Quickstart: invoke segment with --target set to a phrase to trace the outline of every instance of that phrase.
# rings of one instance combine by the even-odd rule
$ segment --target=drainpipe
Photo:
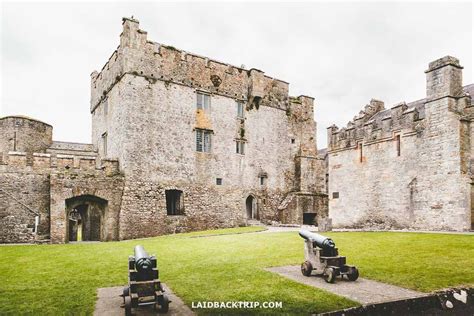
[[[35,216],[35,221],[34,232],[37,236],[38,233],[38,228],[40,221],[40,216],[38,215]]]

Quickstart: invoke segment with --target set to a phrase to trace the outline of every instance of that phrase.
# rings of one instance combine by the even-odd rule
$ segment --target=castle
[[[289,97],[287,82],[266,76],[262,71],[234,66],[151,41],[135,19],[124,17],[120,43],[100,72],[91,73],[91,92],[92,144],[83,144],[52,141],[52,128],[49,124],[23,116],[7,116],[0,119],[0,243],[47,241],[58,243],[80,240],[121,240],[203,229],[241,226],[253,223],[318,224],[321,230],[328,226],[355,228],[438,230],[464,231],[474,228],[474,192],[473,185],[474,125],[473,84],[462,87],[462,66],[456,58],[448,56],[430,63],[426,75],[427,79],[426,98],[408,103],[402,102],[387,110],[382,101],[373,99],[345,128],[328,127],[328,150],[317,150],[313,98],[307,96]]]
[[[426,98],[408,103],[402,102],[386,110],[382,101],[373,100],[345,127],[340,129],[333,125],[328,130],[329,215],[335,227],[398,229],[437,230],[449,230],[462,231],[474,229],[474,163],[474,105],[471,97],[474,93],[474,84],[462,87],[462,67],[456,58],[447,56],[430,63],[426,73]]]
[[[37,240],[50,240],[53,244],[79,240],[120,240],[202,229],[241,226],[254,221],[292,223],[324,224],[328,212],[325,175],[325,160],[317,156],[313,98],[305,96],[293,97],[288,96],[288,83],[268,76],[258,69],[247,70],[148,40],[147,33],[139,28],[139,21],[124,17],[120,43],[100,72],[91,73],[91,92],[92,144],[82,144],[53,141],[51,125],[28,117],[12,116],[0,118],[0,242],[31,242]]]

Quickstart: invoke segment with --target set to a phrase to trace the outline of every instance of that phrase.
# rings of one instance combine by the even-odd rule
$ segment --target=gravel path
[[[301,274],[300,266],[285,266],[268,268],[266,270],[280,275],[300,283],[329,291],[337,295],[343,296],[363,304],[368,304],[377,303],[423,296],[427,294],[407,289],[400,287],[379,282],[361,278],[355,281],[349,281],[346,279],[337,278],[335,283],[331,284],[324,281],[322,277],[316,276],[306,277]]]
[[[442,234],[446,234],[469,235],[474,235],[474,231],[459,232],[451,231],[426,231],[404,230],[373,230],[351,229],[333,229],[333,232],[391,232],[414,233],[421,233]],[[318,232],[318,227],[310,225],[294,226],[289,227],[283,226],[272,226],[268,226],[264,226],[268,229],[260,232],[254,232],[256,233],[266,233],[283,232],[287,232],[298,231],[302,229],[309,230],[314,232]]]

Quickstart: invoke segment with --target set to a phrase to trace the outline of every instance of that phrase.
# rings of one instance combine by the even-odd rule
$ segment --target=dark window
[[[212,132],[208,130],[196,129],[196,151],[201,152],[210,152],[211,150],[211,136]]]
[[[244,150],[245,144],[245,142],[241,140],[237,140],[236,143],[236,153],[243,155],[245,154],[245,148]]]
[[[102,138],[103,150],[103,155],[106,156],[107,156],[107,132],[106,132],[102,134]]]
[[[335,199],[339,198],[339,192],[333,192],[332,195],[333,198]]]
[[[362,164],[363,160],[363,147],[362,143],[359,143],[359,160]]]
[[[316,213],[303,213],[303,224],[306,225],[315,225],[317,224],[316,219]]]
[[[222,185],[223,180],[221,179],[223,178],[216,178],[216,185]]]
[[[198,92],[197,93],[197,109],[202,109],[206,111],[210,110],[210,95]]]
[[[14,134],[13,143],[13,151],[16,151],[17,145],[17,133],[15,130]]]
[[[266,177],[262,176],[260,178],[260,185],[263,185],[261,186],[265,185],[266,179]]]
[[[165,191],[166,199],[167,215],[184,215],[184,198],[183,191],[179,190],[167,190]]]
[[[109,99],[105,100],[104,105],[104,115],[107,116],[108,114],[108,100]]]
[[[237,102],[237,117],[240,118],[244,118],[244,106],[242,102],[238,101]]]
[[[400,135],[397,135],[396,138],[396,144],[397,152],[397,156],[401,156],[401,142]]]
[[[295,139],[293,137],[291,140],[292,145],[293,144],[295,143]]]

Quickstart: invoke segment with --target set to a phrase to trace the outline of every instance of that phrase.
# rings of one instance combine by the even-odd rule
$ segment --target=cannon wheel
[[[122,296],[124,300],[124,305],[125,303],[125,297],[129,296],[129,287],[127,286],[128,287],[124,287],[123,290]]]
[[[357,268],[355,267],[350,267],[349,272],[348,274],[347,272],[347,276],[350,281],[355,281],[357,280],[359,276],[359,272]]]
[[[160,313],[167,313],[169,310],[169,300],[167,296],[163,294],[163,295],[157,298],[157,303],[155,303],[155,310],[156,310]]]
[[[301,266],[301,271],[303,275],[309,277],[311,274],[313,269],[312,265],[310,261],[305,261]]]
[[[127,316],[131,316],[132,314],[132,306],[131,297],[129,296],[125,296],[124,299],[125,311],[125,315]]]
[[[335,272],[334,268],[326,268],[323,273],[324,280],[328,283],[334,283],[336,276],[336,270]]]

